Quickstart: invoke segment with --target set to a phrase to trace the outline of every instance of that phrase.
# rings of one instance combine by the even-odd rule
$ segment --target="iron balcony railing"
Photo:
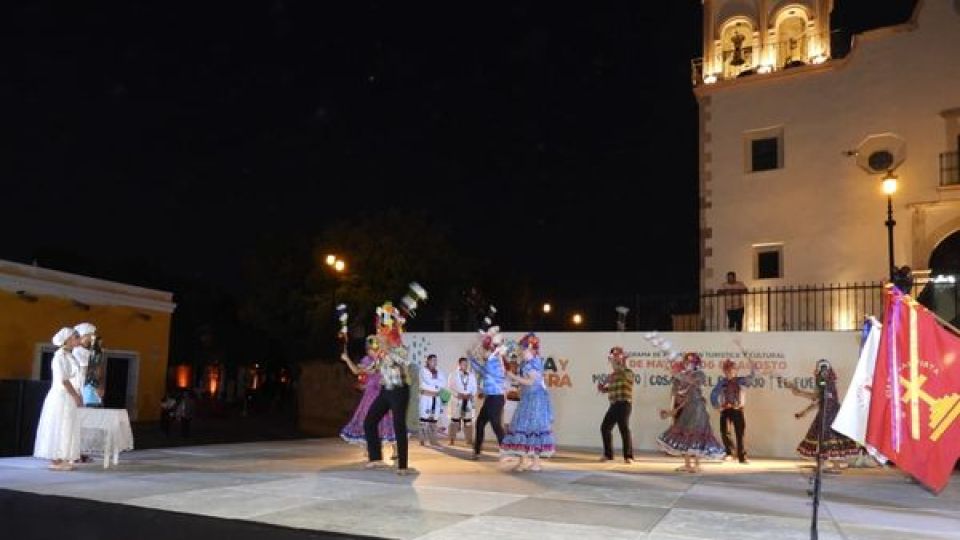
[[[859,329],[866,315],[882,316],[883,302],[883,283],[870,283],[834,284],[753,289],[742,295],[740,299],[744,308],[743,331],[842,331]],[[700,309],[705,331],[728,330],[728,315],[727,310],[737,305],[737,299],[729,294],[709,293],[701,295]]]
[[[662,316],[653,316],[668,304],[662,297],[636,298],[636,322],[638,330],[661,330],[669,328],[675,331],[729,331],[727,310],[743,305],[742,330],[754,332],[785,331],[847,331],[861,329],[865,316],[872,315],[882,319],[883,301],[883,282],[874,282],[757,288],[751,289],[737,297],[719,292],[708,292],[685,301],[677,300],[669,303],[669,320]],[[915,283],[911,291],[915,298],[922,289],[922,283]]]
[[[960,152],[947,152],[940,154],[940,186],[943,187],[960,185]]]

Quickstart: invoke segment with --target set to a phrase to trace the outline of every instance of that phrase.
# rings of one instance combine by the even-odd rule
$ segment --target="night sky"
[[[690,82],[690,59],[701,55],[701,3],[697,0],[596,4],[519,1],[504,3],[319,2],[310,0],[153,2],[134,0],[88,3],[21,0],[12,8],[14,25],[0,83],[8,142],[3,146],[4,230],[0,258],[56,267],[44,254],[78,252],[96,256],[107,267],[135,260],[171,273],[235,285],[237,262],[263,234],[312,234],[345,217],[395,208],[418,212],[446,231],[465,254],[503,257],[535,279],[575,292],[632,293],[650,290],[696,292],[698,287],[697,110]],[[837,2],[834,23],[854,31],[904,19],[913,2]]]

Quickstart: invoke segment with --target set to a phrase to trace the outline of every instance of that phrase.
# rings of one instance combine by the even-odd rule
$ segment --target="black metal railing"
[[[750,290],[739,298],[730,294],[710,293],[701,295],[700,311],[705,331],[729,329],[728,310],[743,305],[743,331],[842,331],[859,329],[866,315],[881,316],[883,307],[883,284],[879,282],[868,283],[832,284],[800,286],[774,287]]]
[[[940,154],[940,187],[951,186],[956,186],[960,185],[960,152],[948,152]]]
[[[785,331],[847,331],[860,329],[867,314],[882,318],[883,302],[883,281],[872,282],[755,288],[738,295],[725,294],[720,292],[707,292],[695,297],[689,296],[673,298],[669,303],[661,297],[637,297],[634,321],[636,330],[711,331],[727,331],[730,327],[728,310],[743,306],[742,330],[754,332]],[[918,294],[922,286],[914,283],[913,295]]]

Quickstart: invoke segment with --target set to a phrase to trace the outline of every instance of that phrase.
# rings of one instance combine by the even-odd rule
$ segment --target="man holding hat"
[[[73,353],[78,365],[78,373],[73,382],[76,388],[80,388],[84,406],[89,407],[101,407],[104,387],[103,382],[103,359],[99,339],[96,334],[97,329],[92,323],[84,322],[73,327],[80,337],[80,346],[75,348]]]

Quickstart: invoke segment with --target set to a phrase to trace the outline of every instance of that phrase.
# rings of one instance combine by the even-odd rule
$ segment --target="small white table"
[[[119,461],[119,452],[133,449],[133,437],[128,414],[125,409],[90,408],[84,407],[78,409],[78,423],[80,427],[80,453],[85,455],[96,454],[102,454],[104,468],[108,468],[110,464],[117,465]]]

